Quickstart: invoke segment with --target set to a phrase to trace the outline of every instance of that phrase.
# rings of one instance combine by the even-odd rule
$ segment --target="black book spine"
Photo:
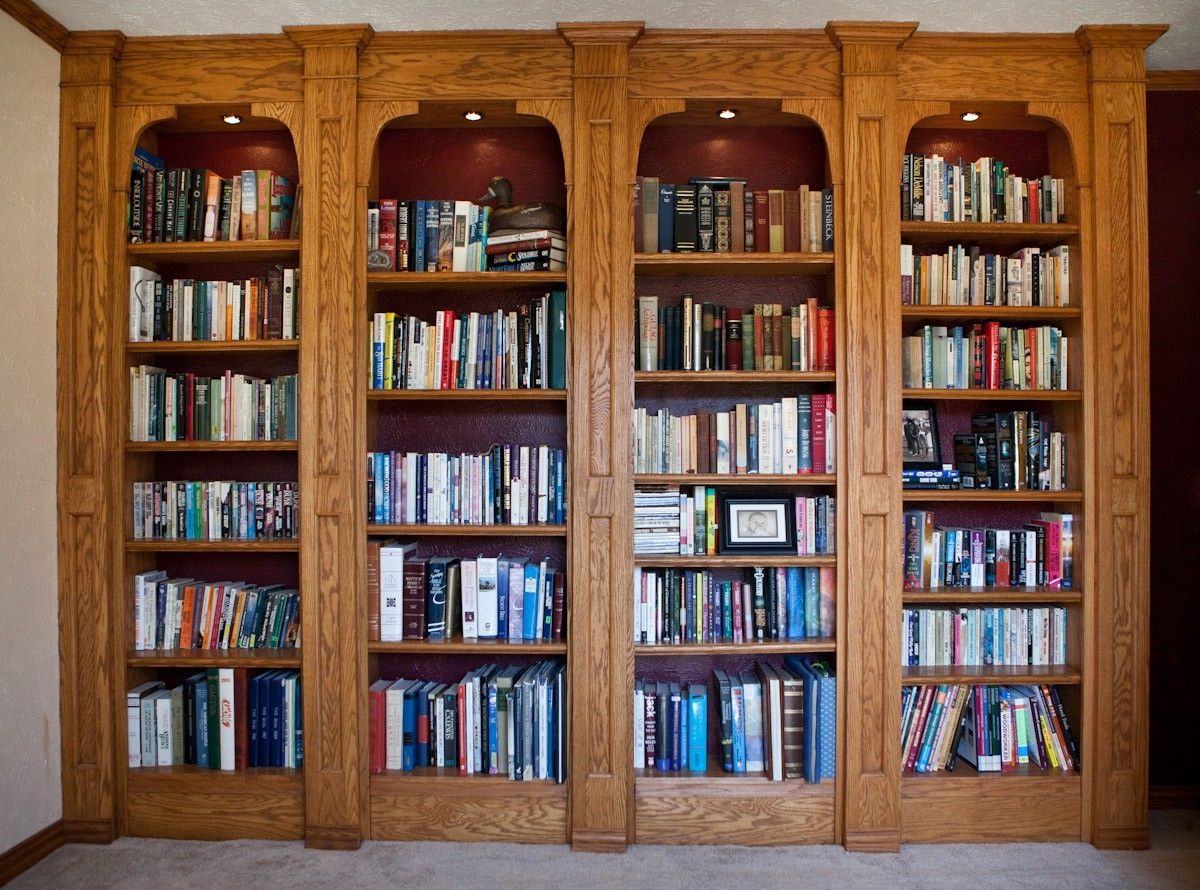
[[[202,241],[204,224],[205,208],[204,200],[205,180],[205,169],[197,168],[190,171],[189,180],[189,194],[187,224],[187,234],[184,240],[193,241]]]
[[[822,251],[827,252],[832,252],[834,248],[834,203],[833,192],[831,188],[822,189]]]
[[[675,236],[675,243],[674,248],[676,252],[695,252],[698,246],[697,194],[695,186],[678,186],[675,193],[675,216],[674,220]]]
[[[144,231],[144,211],[145,193],[147,172],[135,166],[131,168],[129,203],[128,236],[130,243],[143,243],[146,239]]]
[[[175,169],[165,171],[165,182],[163,196],[163,208],[161,217],[156,220],[156,226],[162,231],[159,240],[166,242],[172,242],[176,241],[175,232],[176,206],[178,202],[178,180],[179,170]],[[156,206],[156,215],[159,210]]]
[[[706,184],[696,187],[696,204],[698,249],[702,252],[713,252],[715,248],[715,210],[713,188]]]

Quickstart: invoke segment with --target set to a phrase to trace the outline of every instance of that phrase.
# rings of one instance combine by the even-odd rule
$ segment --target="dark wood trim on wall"
[[[1188,785],[1167,786],[1149,786],[1149,809],[1200,809],[1200,787]]]
[[[23,873],[62,846],[65,842],[62,820],[58,820],[40,831],[32,835],[8,850],[0,854],[0,886],[4,885]]]
[[[1176,69],[1178,70],[1150,70],[1146,71],[1147,81],[1146,86],[1147,90],[1158,91],[1186,90],[1193,91],[1200,90],[1200,70]]]
[[[60,53],[67,41],[71,31],[47,13],[31,0],[0,0],[0,9],[9,15]]]

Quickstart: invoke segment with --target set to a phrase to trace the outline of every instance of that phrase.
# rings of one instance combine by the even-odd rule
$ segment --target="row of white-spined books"
[[[1004,665],[1027,666],[1066,665],[1067,661],[1067,612],[1064,607],[1039,607],[925,608],[902,610],[902,666],[957,666]]]
[[[295,374],[265,379],[228,371],[214,377],[189,373],[168,374],[164,369],[140,364],[129,369],[130,417],[130,440],[138,442],[155,441],[173,442],[190,441],[257,441],[296,440],[298,432],[298,378]]]
[[[775,781],[800,780],[815,784],[835,776],[836,748],[836,679],[829,663],[806,656],[788,655],[781,666],[759,661],[754,670],[742,673],[714,670],[719,708],[719,725],[709,728],[708,690],[706,684],[644,679],[635,683],[633,699],[634,768],[661,773],[706,772],[713,732],[722,771],[733,774],[762,775]]]
[[[191,540],[195,541],[240,540],[293,540],[298,536],[299,498],[298,484],[293,482],[174,481],[133,482],[132,502],[132,530],[134,540]]]
[[[952,222],[1065,223],[1065,185],[1063,180],[1046,175],[1029,179],[1014,175],[1003,161],[985,156],[974,162],[950,161],[935,153],[930,155],[906,154],[903,159],[901,189],[901,220]]]
[[[1057,326],[1020,327],[1008,326],[992,321],[969,326],[925,325],[902,339],[902,382],[906,389],[952,389],[1069,390],[1068,365],[1068,339]]]
[[[379,679],[369,687],[370,719],[370,772],[393,770],[408,772],[429,767],[458,772],[459,776],[486,775],[507,776],[511,781],[566,781],[566,666],[548,659],[529,666],[487,664],[464,675],[458,682],[442,683],[435,680]]]
[[[901,758],[904,773],[952,771],[960,759],[981,772],[1010,772],[1020,767],[1070,771],[1078,768],[1078,752],[1058,688],[1051,685],[942,685],[902,687]]]
[[[127,692],[128,764],[129,768],[164,767],[191,764],[205,768],[231,771],[257,767],[300,768],[303,761],[301,680],[298,670],[273,670],[252,672],[243,668],[210,668],[190,676],[168,689],[162,681],[148,681]]]
[[[216,582],[170,577],[163,569],[135,574],[134,580],[134,650],[141,651],[160,649],[181,650],[294,649],[300,646],[299,592],[279,585],[258,585],[241,582]]]
[[[672,568],[635,568],[633,597],[634,641],[636,645],[678,645],[718,643],[743,643],[835,637],[836,628],[836,569],[832,567],[787,567],[747,567],[741,579],[721,578],[715,571]]]
[[[903,305],[927,305],[1061,307],[1070,305],[1070,247],[1063,245],[1046,250],[1036,247],[1022,248],[1007,256],[981,252],[978,246],[966,247],[960,244],[948,247],[944,254],[916,254],[912,245],[901,245],[901,296]]]
[[[372,371],[371,388],[375,390],[410,389],[425,390],[464,389],[564,389],[566,385],[566,290],[555,290],[513,311],[498,310],[488,313],[438,310],[431,324],[413,316],[381,311],[373,316],[371,348]]]
[[[760,404],[736,403],[730,410],[673,416],[668,409],[634,408],[635,453],[634,473],[797,474],[826,474],[836,472],[836,401],[833,393],[815,393],[786,397],[777,402]]]
[[[298,336],[300,269],[271,266],[265,275],[233,280],[167,279],[150,269],[135,265],[130,267],[130,294],[129,337],[131,342],[194,341],[293,340]]]

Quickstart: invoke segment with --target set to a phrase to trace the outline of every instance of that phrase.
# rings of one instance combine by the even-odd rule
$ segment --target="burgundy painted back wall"
[[[1200,761],[1196,760],[1193,728],[1200,720],[1200,698],[1197,694],[1196,634],[1200,623],[1200,461],[1197,457],[1197,385],[1200,379],[1200,316],[1196,278],[1200,246],[1200,91],[1184,92],[1151,92],[1147,93],[1150,296],[1151,400],[1151,609],[1150,784],[1200,786]]]

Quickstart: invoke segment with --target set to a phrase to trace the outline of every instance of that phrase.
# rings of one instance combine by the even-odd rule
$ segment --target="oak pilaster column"
[[[1076,35],[1088,55],[1093,155],[1092,219],[1096,220],[1093,259],[1087,271],[1092,280],[1093,365],[1089,370],[1095,383],[1095,440],[1087,445],[1094,451],[1096,525],[1084,539],[1094,549],[1094,578],[1085,579],[1086,595],[1093,595],[1095,666],[1084,674],[1096,679],[1083,693],[1092,699],[1093,729],[1081,741],[1092,802],[1092,842],[1099,847],[1148,847],[1148,823],[1150,458],[1147,173],[1144,49],[1167,29],[1161,26],[1085,26]]]
[[[633,399],[632,223],[627,144],[626,81],[629,48],[643,32],[642,23],[560,24],[559,31],[574,50],[574,96],[571,169],[574,177],[570,203],[571,386],[570,529],[571,592],[569,681],[571,705],[570,785],[571,839],[575,849],[619,851],[631,840],[633,824],[632,728],[630,698],[633,674],[630,586],[632,575],[632,469],[631,414]]]
[[[899,159],[896,153],[897,48],[915,30],[915,23],[834,23],[826,30],[842,51],[845,181],[842,205],[848,213],[839,250],[844,278],[845,359],[839,434],[854,446],[846,449],[845,473],[845,584],[846,628],[839,666],[845,732],[844,805],[845,846],[851,850],[886,851],[898,849],[900,833],[900,773],[899,750],[900,684],[898,641],[902,579],[902,516],[899,437],[900,401],[899,218]]]
[[[299,152],[302,205],[300,328],[300,502],[304,752],[306,844],[316,847],[354,849],[361,843],[367,819],[367,783],[362,761],[366,731],[365,593],[357,588],[366,545],[361,541],[364,491],[358,481],[366,445],[355,413],[362,397],[355,333],[359,315],[356,223],[362,208],[356,207],[357,70],[359,53],[373,34],[368,25],[288,27],[284,31],[304,51],[304,113]]]
[[[117,663],[121,616],[113,611],[110,593],[124,532],[119,502],[111,498],[120,477],[113,449],[121,428],[115,404],[119,378],[114,370],[125,339],[125,327],[116,310],[125,303],[110,292],[117,234],[113,204],[113,103],[116,63],[126,40],[120,32],[72,33],[64,49],[61,65],[57,404],[58,408],[58,542],[61,750],[64,833],[69,842],[110,842],[116,835],[115,769],[125,767],[116,762],[114,701],[124,665]]]

